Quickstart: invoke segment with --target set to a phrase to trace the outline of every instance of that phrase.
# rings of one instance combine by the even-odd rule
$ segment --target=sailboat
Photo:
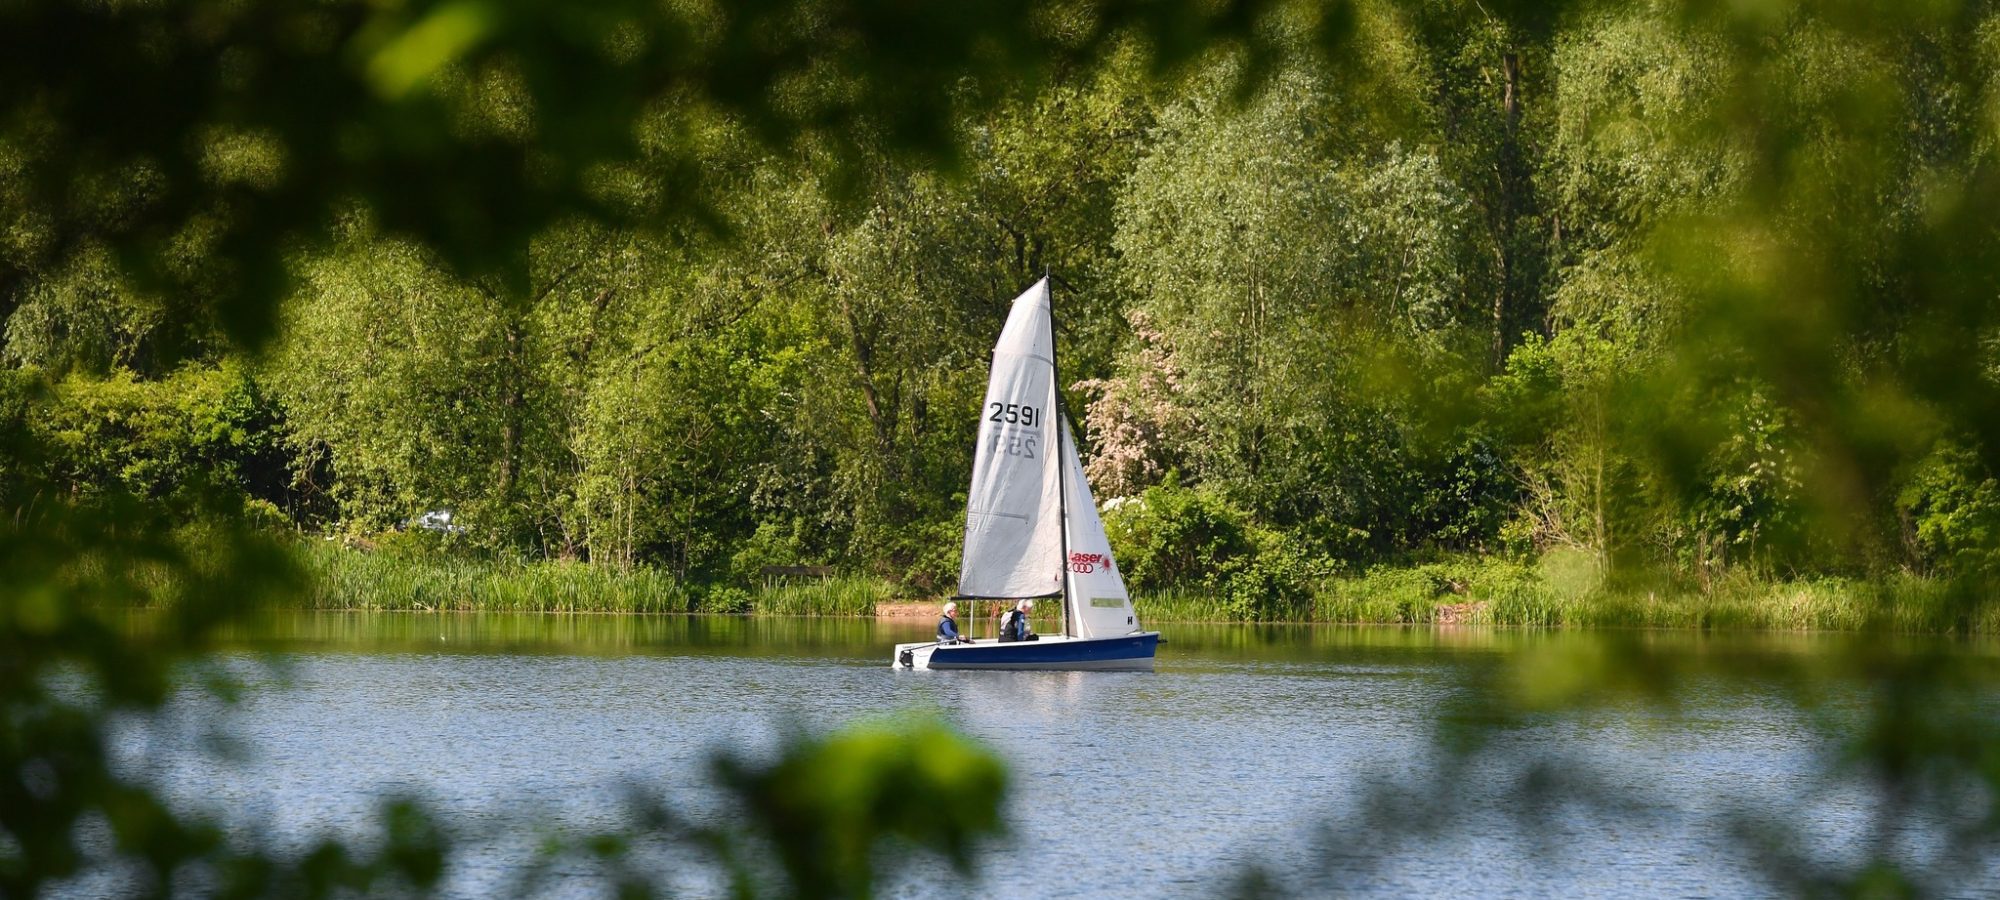
[[[891,663],[902,668],[975,669],[1152,670],[1160,634],[1140,628],[1078,457],[1074,435],[1060,397],[1050,285],[1046,276],[1015,299],[996,345],[976,443],[968,501],[958,601],[1060,599],[1063,631],[1031,641],[898,644]]]

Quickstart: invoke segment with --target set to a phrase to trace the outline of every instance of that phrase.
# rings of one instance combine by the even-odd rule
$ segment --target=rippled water
[[[1644,802],[1646,810],[1621,816],[1562,806],[1525,828],[1501,788],[1518,773],[1503,753],[1465,772],[1442,773],[1429,752],[1438,715],[1491,673],[1491,662],[1573,649],[1593,635],[1324,627],[1166,627],[1157,673],[892,672],[887,647],[927,633],[930,622],[651,617],[304,614],[237,636],[240,649],[223,662],[252,688],[227,711],[191,693],[163,724],[132,728],[118,749],[125,765],[149,774],[173,797],[286,839],[359,826],[383,796],[417,794],[445,810],[455,827],[480,835],[533,816],[581,826],[611,824],[626,781],[656,785],[699,812],[705,761],[717,747],[769,748],[788,724],[820,729],[891,711],[930,706],[1004,755],[1014,773],[1010,839],[984,858],[982,887],[951,883],[934,867],[895,887],[908,895],[996,892],[1006,896],[1212,896],[1256,866],[1290,887],[1380,894],[1747,896],[1770,892],[1719,823],[1735,811],[1773,809],[1811,795],[1802,812],[1816,841],[1836,849],[1860,840],[1859,795],[1837,789],[1811,794],[1826,742],[1799,710],[1753,674],[1697,679],[1674,715],[1631,704],[1527,721],[1494,739],[1529,756],[1564,755],[1566,770],[1587,771],[1611,794]],[[1440,788],[1462,801],[1441,835],[1392,840],[1361,818],[1356,803],[1383,777]],[[506,882],[526,860],[518,838],[473,839],[451,887],[478,895]],[[1661,637],[1692,655],[1737,658],[1814,654],[1827,639]],[[604,886],[580,871],[556,882],[557,893],[588,894]],[[1407,825],[1442,814],[1390,807]]]

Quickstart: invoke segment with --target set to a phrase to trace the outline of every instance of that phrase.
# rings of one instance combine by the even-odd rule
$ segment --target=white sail
[[[1062,590],[1059,494],[1053,423],[1057,420],[1052,327],[1046,278],[1016,298],[995,349],[985,402],[982,407],[968,505],[959,594],[972,597],[1014,598],[1052,596]]]
[[[1076,449],[1074,437],[1065,420],[1061,425],[1066,488],[1067,535],[1070,620],[1073,633],[1080,638],[1101,638],[1123,636],[1140,630],[1126,588],[1114,558]]]

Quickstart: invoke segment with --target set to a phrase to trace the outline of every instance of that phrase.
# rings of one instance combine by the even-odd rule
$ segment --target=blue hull
[[[1111,638],[1051,640],[1010,643],[982,643],[936,647],[930,651],[927,667],[933,669],[1016,669],[1081,670],[1152,670],[1159,634],[1150,632]]]

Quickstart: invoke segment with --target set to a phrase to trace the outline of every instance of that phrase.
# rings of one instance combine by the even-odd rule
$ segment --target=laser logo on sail
[[[1094,553],[1072,552],[1069,559],[1070,569],[1073,573],[1086,574],[1094,573],[1100,564],[1107,572],[1114,567],[1109,553]]]

